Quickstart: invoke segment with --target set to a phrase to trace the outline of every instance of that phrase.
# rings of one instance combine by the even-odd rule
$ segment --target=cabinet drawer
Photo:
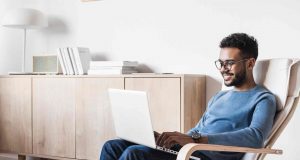
[[[115,88],[124,89],[124,78],[79,78],[76,81],[77,90],[76,88],[76,154],[76,159],[99,159],[99,152],[106,141],[110,139],[115,138],[115,131],[113,125],[113,121],[111,116],[111,112],[108,101],[107,90],[109,88]]]
[[[75,79],[71,78],[33,78],[33,145],[33,150],[34,154],[54,156],[73,158],[75,158]]]
[[[0,114],[1,112],[0,121],[0,149],[2,152],[21,153],[32,153],[32,140],[31,105],[31,78],[0,78]]]

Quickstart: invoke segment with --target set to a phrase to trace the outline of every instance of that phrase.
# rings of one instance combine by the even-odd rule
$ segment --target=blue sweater
[[[258,148],[262,146],[270,132],[272,127],[274,118],[276,111],[276,101],[274,95],[262,87],[257,85],[257,86],[247,91],[238,91],[232,90],[219,92],[209,101],[207,110],[206,111],[197,125],[188,132],[189,136],[194,132],[198,132],[208,137],[208,144],[215,144],[237,146]],[[244,153],[200,151],[213,160],[237,160],[241,159]]]

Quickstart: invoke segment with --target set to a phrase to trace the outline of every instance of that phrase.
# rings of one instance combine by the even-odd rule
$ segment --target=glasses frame
[[[226,61],[217,60],[215,61],[215,65],[218,70],[221,70],[224,66],[224,69],[231,70],[233,65],[237,64],[238,63],[248,60],[250,59],[243,59],[241,60],[236,61],[234,60],[224,60]],[[220,63],[220,67],[219,68],[217,63]]]

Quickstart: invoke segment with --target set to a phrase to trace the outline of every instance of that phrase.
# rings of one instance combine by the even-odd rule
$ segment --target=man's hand
[[[185,134],[183,134],[179,132],[163,132],[156,140],[156,144],[159,146],[167,148],[170,148],[176,144],[183,146],[186,144],[190,143],[194,143],[194,140],[189,136]]]
[[[161,134],[155,131],[154,132],[155,141],[157,141],[158,138]]]

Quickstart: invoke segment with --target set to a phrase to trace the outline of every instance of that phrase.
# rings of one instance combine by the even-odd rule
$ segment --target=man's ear
[[[248,68],[251,70],[253,70],[254,67],[256,62],[255,58],[251,58],[247,61],[249,61],[248,64]]]

